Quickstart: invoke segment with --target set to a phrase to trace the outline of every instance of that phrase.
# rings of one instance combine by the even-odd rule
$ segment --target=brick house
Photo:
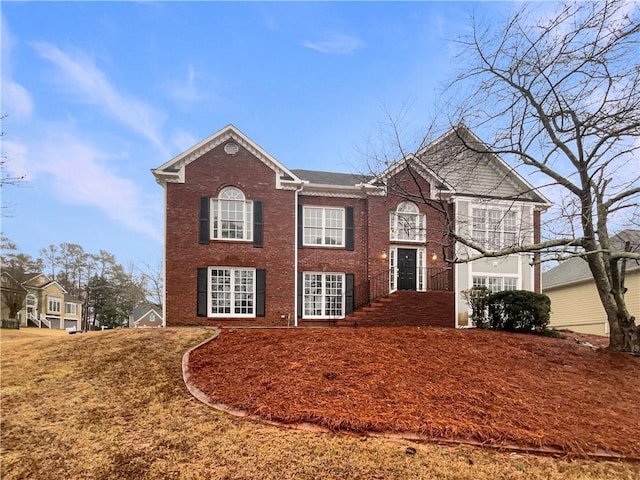
[[[482,143],[463,125],[452,130],[412,157],[403,159],[376,177],[306,170],[290,170],[231,124],[152,171],[165,193],[165,325],[284,325],[297,326],[335,324],[364,325],[403,324],[469,326],[468,309],[458,292],[474,285],[485,285],[493,290],[514,289],[540,290],[540,269],[531,266],[531,254],[520,254],[453,265],[445,260],[472,254],[468,247],[450,242],[446,233],[449,226],[483,244],[497,246],[539,239],[540,214],[550,203],[496,155],[460,150],[460,138]]]

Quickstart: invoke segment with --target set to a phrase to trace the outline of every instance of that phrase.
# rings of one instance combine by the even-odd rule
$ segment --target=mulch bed
[[[583,346],[574,341],[574,336],[562,339],[490,331],[400,327],[396,328],[254,330],[223,330],[218,338],[190,353],[189,366],[190,380],[215,403],[221,403],[268,420],[289,423],[310,422],[335,431],[366,432],[411,432],[435,439],[479,441],[493,446],[514,444],[524,448],[557,448],[572,457],[607,452],[640,459],[640,358]]]

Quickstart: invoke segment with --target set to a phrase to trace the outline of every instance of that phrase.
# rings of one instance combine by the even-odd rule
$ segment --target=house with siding
[[[558,329],[565,329],[581,333],[609,336],[609,325],[606,314],[600,300],[593,278],[586,261],[579,257],[573,257],[561,263],[543,274],[542,281],[543,292],[551,298],[551,310],[550,327]],[[628,260],[626,268],[625,286],[627,290],[625,296],[627,307],[631,315],[640,318],[640,265],[638,261]],[[632,251],[640,251],[640,230],[624,230],[611,238],[612,247],[623,251],[625,242],[629,241]]]
[[[53,280],[43,273],[29,274],[19,285],[26,295],[24,306],[17,315],[21,327],[38,327],[43,328],[81,330],[82,301],[69,294],[57,281]],[[7,308],[3,303],[2,308],[3,319]],[[4,271],[2,275],[9,275]],[[16,285],[14,280],[11,285]]]
[[[496,291],[506,289],[540,290],[540,273],[529,254],[518,254],[454,265],[449,259],[473,255],[472,249],[450,240],[448,228],[494,249],[539,239],[540,216],[550,203],[464,126],[456,127],[413,156],[401,159],[377,176],[290,169],[230,124],[152,171],[165,193],[165,309],[163,317],[165,325],[415,325],[470,326],[468,309],[459,292],[479,284]],[[478,150],[463,148],[463,143],[481,146]]]
[[[162,313],[162,309],[156,305],[147,303],[143,303],[134,307],[129,317],[129,322],[128,324],[129,328],[158,328],[163,326]]]

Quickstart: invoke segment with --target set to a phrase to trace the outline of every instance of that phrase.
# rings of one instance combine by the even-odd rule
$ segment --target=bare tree
[[[514,14],[502,30],[496,33],[492,27],[482,28],[474,21],[472,36],[462,40],[464,61],[470,67],[456,79],[454,85],[472,88],[473,93],[462,104],[455,122],[463,120],[475,129],[489,127],[496,133],[488,149],[544,176],[561,191],[560,213],[563,223],[551,223],[544,236],[551,242],[557,239],[561,249],[548,245],[542,250],[559,260],[578,255],[587,261],[610,326],[610,349],[640,353],[640,333],[625,303],[624,271],[627,260],[640,260],[640,254],[630,251],[629,245],[612,245],[612,227],[637,224],[640,199],[640,172],[637,156],[640,145],[640,71],[637,54],[640,43],[640,16],[637,4],[620,0],[608,0],[603,2],[569,2],[546,18],[537,17],[541,7],[525,7]]]
[[[16,174],[7,169],[8,159],[4,149],[0,153],[0,190],[7,186],[15,186],[24,184],[26,181],[26,175],[22,174]],[[0,216],[10,216],[10,213],[5,205],[0,205]],[[0,115],[0,122],[3,122],[7,115]],[[4,131],[0,131],[0,138],[4,137]],[[2,141],[0,141],[0,145],[2,145]]]
[[[457,231],[442,195],[436,196],[401,182],[392,187],[439,210],[447,225],[448,238],[470,248],[471,256],[460,257],[454,248],[450,262],[467,262],[480,258],[527,252],[533,253],[535,262],[550,260],[560,261],[577,256],[587,262],[610,326],[610,350],[640,353],[640,331],[626,305],[624,279],[627,261],[640,262],[640,254],[626,241],[613,241],[615,231],[639,226],[640,213],[640,71],[638,52],[640,44],[640,9],[637,3],[620,0],[607,0],[600,2],[570,2],[549,13],[549,4],[528,4],[518,10],[500,27],[493,21],[485,26],[474,17],[470,35],[459,40],[462,49],[457,64],[465,67],[444,92],[448,100],[443,110],[451,131],[448,142],[433,141],[434,136],[428,135],[417,145],[399,151],[413,184],[417,186],[422,169],[427,168],[442,178],[452,178],[473,185],[474,161],[482,161],[483,156],[498,155],[512,167],[531,175],[558,199],[551,221],[545,223],[541,239],[521,231],[518,243],[506,248],[493,248]],[[392,121],[392,133],[396,146],[407,145]],[[490,142],[480,141],[471,131],[494,137]],[[523,191],[520,198],[525,198],[531,192]]]
[[[42,264],[39,259],[34,259],[29,255],[19,252],[17,245],[5,237],[0,238],[0,270],[2,273],[0,280],[0,295],[2,302],[6,307],[8,311],[9,318],[14,319],[19,311],[24,308],[27,295],[29,293],[23,284],[42,268]]]
[[[143,281],[143,286],[147,300],[158,306],[162,309],[163,307],[163,267],[161,262],[153,266],[145,262],[143,262],[141,267],[139,268],[141,277]]]

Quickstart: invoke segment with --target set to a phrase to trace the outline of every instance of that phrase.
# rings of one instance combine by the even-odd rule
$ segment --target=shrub
[[[488,299],[492,292],[486,287],[473,287],[470,289],[461,291],[462,298],[467,302],[471,309],[471,319],[477,328],[487,328],[488,324],[487,319],[487,311]]]
[[[550,319],[550,299],[547,295],[521,290],[503,291],[492,294],[487,300],[488,306],[488,318],[489,328],[511,331],[526,332],[547,332]]]

